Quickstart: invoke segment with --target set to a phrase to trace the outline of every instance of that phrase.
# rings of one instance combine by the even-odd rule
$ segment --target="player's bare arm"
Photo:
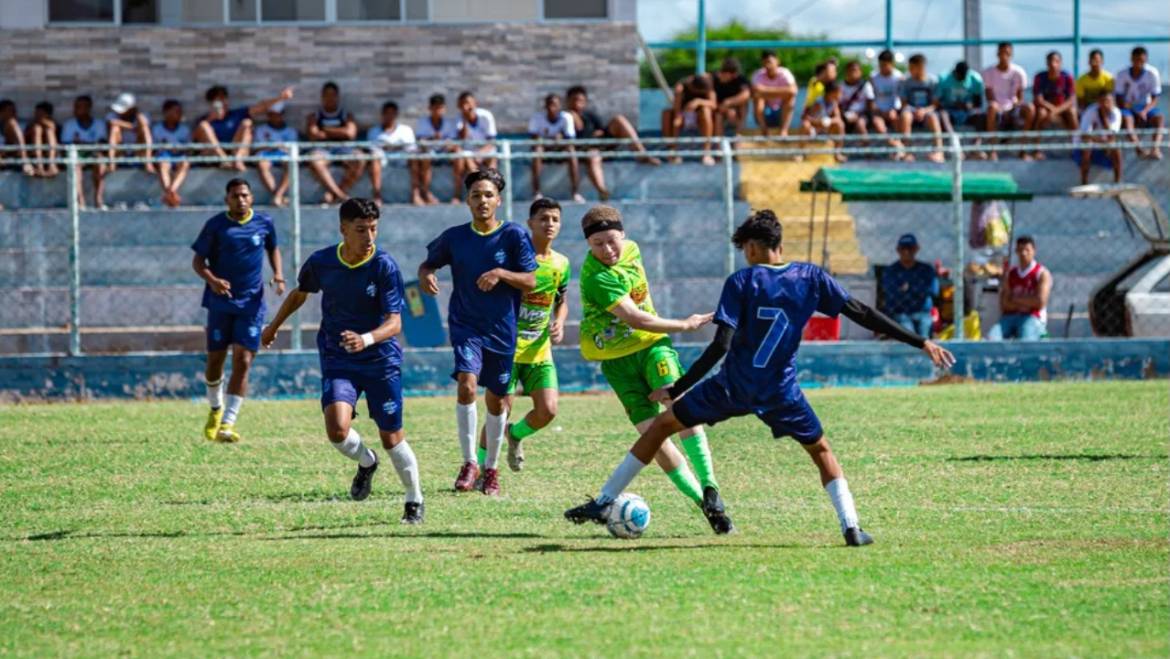
[[[282,259],[280,251],[278,247],[274,247],[267,252],[270,264],[273,272],[273,276],[269,283],[274,286],[276,294],[281,296],[284,295],[286,287],[286,281],[283,275]]]
[[[206,282],[214,294],[231,297],[231,285],[228,280],[217,277],[211,270],[205,258],[197,254],[193,257],[192,266],[196,274]]]
[[[557,304],[554,316],[549,326],[549,332],[550,338],[554,344],[561,344],[564,338],[564,330],[569,314],[567,301],[560,299]]]
[[[436,269],[428,267],[424,264],[420,264],[417,273],[421,289],[426,295],[436,296],[439,292],[438,280],[436,274]]]
[[[401,314],[392,313],[385,316],[381,325],[369,332],[362,334],[349,330],[341,331],[341,344],[347,352],[352,353],[360,352],[370,346],[387,340],[401,333]]]
[[[714,316],[713,312],[704,314],[694,314],[685,319],[672,319],[662,318],[646,312],[638,308],[630,297],[626,296],[615,306],[610,310],[612,314],[634,329],[653,332],[667,333],[688,332],[697,330],[711,322]]]
[[[284,301],[272,320],[263,330],[261,334],[261,344],[266,348],[271,346],[275,341],[279,329],[285,320],[298,310],[307,301],[309,294],[299,289],[293,290]]]
[[[503,268],[495,268],[482,274],[477,281],[478,288],[485,292],[493,290],[500,281],[526,293],[534,289],[536,285],[535,272],[516,272],[507,270]]]

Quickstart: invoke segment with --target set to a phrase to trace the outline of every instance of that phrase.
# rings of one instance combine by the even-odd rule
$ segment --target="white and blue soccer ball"
[[[623,493],[614,500],[609,509],[607,528],[614,537],[624,539],[637,539],[642,535],[650,524],[651,516],[650,508],[644,499],[636,494]]]

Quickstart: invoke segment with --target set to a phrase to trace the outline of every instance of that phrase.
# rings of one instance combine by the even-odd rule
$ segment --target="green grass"
[[[599,527],[573,527],[560,513],[597,489],[634,438],[613,397],[568,397],[554,426],[530,441],[526,472],[503,475],[504,498],[451,493],[458,458],[450,399],[411,399],[406,408],[407,433],[421,461],[429,516],[423,528],[399,527],[401,489],[387,460],[370,499],[358,504],[345,498],[354,466],[324,442],[318,406],[313,401],[247,402],[238,425],[246,442],[232,447],[199,440],[204,408],[192,401],[0,407],[0,654],[41,655],[183,654],[571,655],[862,655],[1166,655],[1170,650],[1170,591],[1168,535],[1168,383],[1163,382],[974,386],[809,392],[850,480],[865,525],[878,543],[860,550],[843,548],[834,514],[803,451],[790,441],[772,441],[761,424],[746,418],[710,429],[716,464],[739,534],[718,539],[657,470],[647,470],[632,487],[653,506],[652,527],[641,541],[614,541]],[[374,428],[364,414],[358,426],[368,441]]]

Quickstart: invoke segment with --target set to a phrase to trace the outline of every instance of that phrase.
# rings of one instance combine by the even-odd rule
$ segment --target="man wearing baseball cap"
[[[151,146],[153,142],[149,118],[146,113],[139,110],[136,105],[136,97],[131,93],[125,92],[120,94],[111,105],[106,118],[108,130],[108,140],[111,147],[109,154],[111,160],[107,171],[113,171],[116,167],[116,157],[125,157],[137,155],[152,157]],[[143,152],[131,152],[114,148],[121,144],[142,144],[145,148]],[[152,174],[155,170],[154,163],[146,162],[143,167]]]
[[[901,236],[897,242],[898,260],[885,268],[881,276],[881,289],[884,300],[882,310],[907,330],[925,337],[930,337],[932,324],[931,311],[935,299],[939,294],[939,281],[934,268],[928,264],[917,260],[919,246],[915,234],[908,233]]]

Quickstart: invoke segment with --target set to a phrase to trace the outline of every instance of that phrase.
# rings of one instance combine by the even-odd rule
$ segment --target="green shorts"
[[[550,360],[532,364],[514,363],[508,389],[508,395],[515,395],[518,385],[522,388],[524,395],[530,395],[541,389],[558,389],[558,382],[557,373],[554,362]]]
[[[647,398],[653,391],[669,385],[680,378],[682,371],[677,354],[669,338],[663,338],[654,344],[635,353],[623,357],[600,362],[602,373],[620,400],[630,421],[635,425],[658,415],[662,408],[659,404]]]

